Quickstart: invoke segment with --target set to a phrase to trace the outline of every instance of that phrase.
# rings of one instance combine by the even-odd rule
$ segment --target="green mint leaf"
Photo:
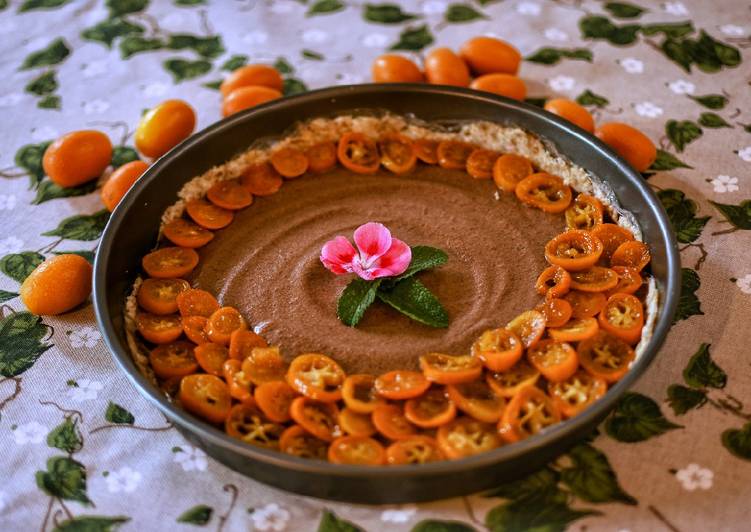
[[[448,259],[448,255],[442,250],[428,246],[415,246],[411,248],[412,252],[412,259],[406,271],[394,278],[393,283],[408,278],[421,271],[434,268],[442,265],[446,263]]]
[[[353,328],[360,321],[368,307],[374,302],[381,280],[367,281],[360,278],[356,278],[346,287],[339,298],[337,306],[337,315],[342,322]]]
[[[414,320],[429,326],[437,328],[443,328],[448,327],[448,314],[436,297],[418,280],[413,277],[409,277],[400,281],[391,290],[380,290],[376,293],[379,299]]]

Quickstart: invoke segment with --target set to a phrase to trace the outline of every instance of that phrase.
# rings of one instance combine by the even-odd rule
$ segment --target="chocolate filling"
[[[546,265],[543,254],[544,244],[564,228],[563,216],[547,214],[523,205],[512,195],[499,193],[491,180],[473,180],[466,173],[422,165],[406,177],[381,172],[372,176],[357,175],[340,168],[323,175],[308,175],[285,183],[279,192],[269,197],[256,197],[252,206],[238,213],[230,227],[217,232],[213,242],[200,250],[201,260],[190,281],[216,295],[222,304],[237,307],[252,326],[261,326],[263,336],[289,359],[308,351],[332,355],[348,373],[378,373],[399,368],[417,369],[419,355],[433,351],[455,354],[467,353],[481,331],[501,326],[521,312],[534,307],[540,300],[534,289],[535,279]],[[351,240],[354,229],[370,220],[385,223],[394,236],[411,245],[427,245],[443,249],[450,256],[446,266],[418,274],[420,280],[439,298],[449,314],[450,324],[447,329],[435,329],[416,322],[376,300],[355,329],[344,325],[336,316],[336,300],[353,275],[337,276],[325,269],[318,258],[323,243],[340,234]]]

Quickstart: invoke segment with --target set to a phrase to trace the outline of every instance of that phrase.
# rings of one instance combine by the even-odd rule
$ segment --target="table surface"
[[[347,530],[346,523],[367,530],[563,530],[727,530],[747,528],[751,458],[751,199],[751,103],[748,68],[738,61],[751,46],[751,13],[747,2],[728,1],[719,10],[709,2],[633,0],[638,7],[587,1],[404,1],[399,10],[370,9],[356,0],[262,1],[111,0],[105,1],[6,0],[0,2],[0,114],[2,121],[0,200],[0,448],[0,529],[122,530],[191,529],[196,525],[227,530]],[[643,129],[661,148],[659,162],[647,178],[669,210],[682,249],[683,293],[677,322],[651,368],[590,443],[584,443],[531,478],[499,487],[491,493],[425,504],[384,507],[338,504],[286,494],[232,472],[189,444],[133,388],[112,361],[97,329],[90,304],[62,316],[37,319],[27,313],[17,296],[19,281],[38,260],[64,251],[93,255],[107,215],[92,184],[70,190],[57,189],[41,172],[40,157],[46,142],[71,129],[98,128],[112,137],[121,161],[132,155],[132,133],[142,110],[168,98],[184,98],[197,109],[201,129],[219,118],[220,99],[214,83],[243,61],[285,64],[289,90],[368,81],[372,59],[394,45],[410,48],[416,57],[435,44],[457,48],[468,37],[487,33],[512,41],[526,57],[521,69],[531,97],[579,97],[600,121],[621,120]]]

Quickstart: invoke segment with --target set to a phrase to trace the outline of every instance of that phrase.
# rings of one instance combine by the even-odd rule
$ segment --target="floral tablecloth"
[[[751,45],[751,13],[747,2],[665,1],[598,2],[589,0],[421,1],[394,4],[348,0],[106,0],[0,0],[0,138],[0,448],[0,530],[127,530],[373,530],[418,531],[515,530],[748,530],[751,473],[751,143],[751,72],[742,60]],[[533,104],[555,95],[578,99],[600,120],[622,120],[643,129],[661,148],[657,162],[644,176],[666,206],[680,243],[683,266],[681,303],[674,328],[653,366],[601,427],[598,435],[532,476],[477,495],[425,504],[388,507],[355,506],[305,498],[278,491],[232,472],[187,443],[159,412],[140,397],[113,363],[96,328],[91,305],[59,317],[39,319],[26,312],[17,295],[20,281],[45,257],[73,251],[91,260],[107,218],[94,184],[63,190],[46,178],[39,162],[48,141],[67,131],[95,127],[109,134],[116,146],[113,166],[135,158],[131,135],[142,111],[166,98],[184,98],[198,110],[200,128],[219,119],[217,83],[228,71],[246,62],[275,63],[285,75],[288,94],[327,85],[367,82],[372,58],[390,48],[418,57],[436,44],[455,47],[474,34],[495,35],[515,43],[526,57],[521,70]]]

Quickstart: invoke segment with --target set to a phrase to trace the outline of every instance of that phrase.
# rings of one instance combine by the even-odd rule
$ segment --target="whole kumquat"
[[[579,127],[589,132],[594,132],[594,120],[591,114],[585,108],[574,101],[561,98],[555,98],[547,101],[544,106],[544,109],[565,119]]]
[[[654,143],[643,133],[637,129],[624,123],[614,122],[602,124],[596,129],[595,134],[598,138],[610,146],[616,153],[622,157],[638,172],[643,172],[649,168],[656,159],[657,152]]]
[[[394,54],[383,54],[374,61],[371,72],[373,81],[377,83],[417,83],[424,82],[425,79],[423,74],[414,62],[400,55]]]
[[[125,164],[116,169],[110,176],[101,188],[100,194],[102,201],[107,209],[112,212],[117,205],[128,191],[138,179],[148,168],[148,164],[142,161],[136,160]]]
[[[27,309],[32,313],[38,315],[57,315],[68,311],[83,303],[89,296],[91,292],[93,268],[89,262],[81,256],[72,254],[64,254],[49,258],[37,266],[23,282],[20,289],[20,297]]]
[[[158,158],[191,135],[195,127],[196,119],[195,113],[192,107],[182,100],[173,99],[164,101],[147,112],[141,119],[135,134],[135,145],[139,152],[148,157]]]
[[[55,183],[64,188],[77,186],[100,177],[110,163],[112,156],[112,146],[108,137],[102,132],[91,130],[82,130],[66,134],[54,141],[45,151],[42,161],[43,171]]]
[[[512,45],[502,40],[485,36],[479,36],[469,40],[461,47],[460,54],[473,72],[478,75],[496,73],[516,74],[522,58],[520,52]]]
[[[276,99],[281,98],[282,94],[279,90],[259,85],[245,86],[236,88],[229,93],[225,98],[222,105],[222,115],[226,117],[269,101]]]
[[[474,79],[470,85],[471,89],[493,93],[513,99],[521,101],[525,98],[527,93],[526,86],[523,80],[515,75],[502,73],[495,73],[491,74],[486,74]]]
[[[425,69],[426,77],[429,83],[467,87],[470,83],[469,71],[464,60],[448,48],[437,48],[430,51],[425,60]]]
[[[241,66],[228,75],[220,85],[220,91],[223,97],[227,97],[231,92],[238,88],[248,86],[262,86],[281,91],[283,86],[283,79],[278,70],[268,65],[256,64]]]

